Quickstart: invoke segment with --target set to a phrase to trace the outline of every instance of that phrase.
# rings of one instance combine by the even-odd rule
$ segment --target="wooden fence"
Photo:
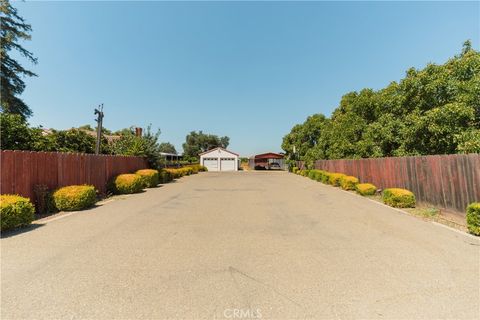
[[[480,154],[469,154],[467,155],[440,155],[405,157],[375,158],[348,160],[318,160],[315,164],[315,168],[333,172],[339,172],[358,177],[361,182],[369,182],[374,184],[379,188],[397,187],[409,189],[416,195],[417,201],[465,213],[466,206],[471,202],[480,201]]]
[[[145,158],[141,157],[84,154],[72,153],[42,152],[19,151],[0,151],[0,163],[1,167],[0,182],[0,194],[18,194],[27,197],[34,201],[35,197],[34,190],[35,185],[46,185],[51,190],[63,186],[79,184],[89,184],[94,185],[101,194],[106,194],[106,184],[110,178],[121,173],[129,173],[148,166]]]

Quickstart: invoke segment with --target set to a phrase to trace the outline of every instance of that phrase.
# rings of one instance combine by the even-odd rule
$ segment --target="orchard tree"
[[[286,152],[288,158],[293,157],[293,146],[296,147],[296,158],[305,161],[310,166],[317,159],[359,158],[479,152],[480,146],[480,53],[472,48],[471,44],[468,40],[464,45],[461,53],[441,65],[429,64],[423,69],[410,68],[399,82],[392,82],[386,87],[377,91],[370,89],[345,94],[329,120],[322,115],[312,115],[302,124],[295,125],[283,140],[282,147]]]
[[[25,88],[25,83],[23,79],[26,76],[37,76],[31,71],[26,69],[16,60],[10,54],[11,49],[15,51],[32,63],[36,64],[37,60],[30,51],[26,50],[21,44],[21,41],[30,40],[31,38],[30,33],[32,30],[31,26],[25,22],[23,18],[19,16],[17,10],[10,4],[9,0],[0,0],[0,58],[1,64],[0,68],[1,98],[1,111],[20,115],[24,119],[32,115],[31,109],[18,96],[22,94]]]

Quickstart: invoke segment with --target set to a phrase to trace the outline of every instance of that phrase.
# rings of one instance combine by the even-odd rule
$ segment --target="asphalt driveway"
[[[9,235],[1,239],[1,319],[35,318],[40,319],[163,319],[167,318],[250,319],[350,319],[430,319],[437,318],[480,319],[480,241],[476,238],[407,215],[367,200],[292,174],[281,172],[237,172],[233,173],[203,173],[136,195],[117,198],[93,209],[53,219],[27,232]]]

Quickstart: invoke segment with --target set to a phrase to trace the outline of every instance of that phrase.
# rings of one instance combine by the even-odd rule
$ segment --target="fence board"
[[[333,172],[339,172],[358,177],[361,182],[371,182],[381,189],[392,187],[406,188],[414,192],[418,201],[461,212],[465,211],[467,205],[472,202],[480,201],[480,154],[470,154],[466,155],[441,155],[406,157],[375,158],[348,160],[319,160],[315,162],[315,168]],[[299,161],[298,168],[304,168],[304,164]]]
[[[142,157],[118,156],[112,156],[85,154],[19,151],[2,150],[0,153],[0,194],[10,194],[15,193],[29,198],[33,201],[35,200],[34,189],[34,185],[39,184],[47,185],[50,190],[67,185],[78,184],[93,184],[101,194],[106,194],[106,183],[115,175],[132,172],[144,168],[148,167],[146,159]]]

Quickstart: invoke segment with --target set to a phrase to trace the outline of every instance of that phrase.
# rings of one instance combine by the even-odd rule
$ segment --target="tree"
[[[407,71],[405,77],[398,82],[392,82],[386,87],[377,91],[368,88],[357,92],[350,92],[344,95],[329,119],[320,114],[311,116],[302,124],[295,125],[283,139],[282,148],[286,151],[287,159],[293,158],[293,146],[297,147],[295,158],[306,161],[307,165],[312,165],[315,159],[326,159],[378,157],[459,153],[478,152],[480,143],[479,135],[480,129],[480,53],[472,48],[471,43],[466,41],[460,54],[455,56],[442,65],[430,64],[419,70],[411,68]]]
[[[328,121],[324,115],[320,114],[315,114],[308,117],[304,123],[294,126],[291,132],[283,138],[282,147],[287,152],[287,160],[303,160],[312,164],[313,160],[318,159],[316,152],[314,150],[319,151],[316,147],[320,140],[321,135]],[[295,154],[292,152],[295,146]]]
[[[160,156],[160,153],[158,141],[161,131],[159,130],[155,133],[152,132],[151,125],[149,125],[142,136],[136,136],[133,127],[119,131],[122,133],[120,138],[113,143],[112,147],[112,151],[114,154],[121,155],[142,156],[146,157],[149,164],[152,168],[157,167]]]
[[[174,145],[168,142],[162,142],[164,143],[160,143],[159,147],[159,151],[165,153],[177,154],[177,152]]]
[[[30,33],[32,29],[30,25],[26,23],[23,18],[18,15],[17,9],[11,6],[9,0],[0,0],[0,58],[1,64],[0,68],[1,96],[1,105],[2,111],[19,115],[24,119],[32,115],[31,109],[18,96],[25,90],[25,84],[22,78],[26,76],[37,76],[35,73],[22,67],[19,62],[12,58],[9,53],[12,49],[17,51],[21,55],[29,61],[36,65],[37,60],[32,53],[21,46],[20,40],[31,40]]]
[[[208,150],[218,147],[227,148],[229,144],[229,137],[225,136],[221,137],[216,136],[218,135],[206,134],[201,131],[197,132],[192,130],[186,137],[186,142],[183,144],[184,156],[186,159],[193,158],[197,159],[199,154]]]
[[[31,150],[33,145],[32,131],[29,127],[27,122],[18,114],[11,114],[2,112],[0,120],[1,122],[1,135],[0,133],[1,141],[1,146],[2,150]]]
[[[54,139],[54,151],[65,152],[93,153],[95,153],[95,147],[96,141],[95,137],[89,134],[84,131],[76,129],[69,129],[71,130],[59,131],[53,131],[52,135]]]

